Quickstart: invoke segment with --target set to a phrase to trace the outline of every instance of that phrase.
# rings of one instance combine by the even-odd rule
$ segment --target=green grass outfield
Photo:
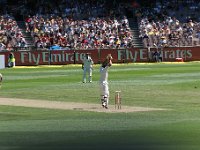
[[[110,104],[114,104],[114,93],[117,89],[122,91],[122,98],[123,105],[159,108],[168,109],[165,111],[140,112],[128,113],[113,113],[91,112],[76,110],[60,110],[36,108],[32,108],[8,106],[0,106],[0,150],[92,150],[174,150],[200,150],[200,63],[195,62],[189,63],[175,63],[141,64],[133,64],[113,65],[109,71],[109,84],[111,96],[110,100]],[[82,84],[82,71],[80,65],[67,65],[65,66],[59,66],[19,67],[0,70],[3,75],[3,83],[0,92],[0,97],[29,99],[72,102],[91,103],[100,104],[99,95],[99,87],[98,83],[99,77],[99,65],[95,65],[93,75],[93,83]]]

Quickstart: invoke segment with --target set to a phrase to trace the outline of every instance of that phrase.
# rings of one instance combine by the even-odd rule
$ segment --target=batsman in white
[[[108,109],[109,95],[108,79],[108,68],[111,67],[112,63],[112,58],[111,54],[108,54],[105,60],[102,64],[100,68],[100,92],[102,107]]]
[[[92,83],[90,82],[92,82],[92,77],[93,65],[94,63],[92,59],[89,55],[88,53],[87,53],[84,58],[83,61],[82,65],[83,73],[83,77],[82,82],[85,83],[86,83],[86,76],[88,73],[88,82]]]

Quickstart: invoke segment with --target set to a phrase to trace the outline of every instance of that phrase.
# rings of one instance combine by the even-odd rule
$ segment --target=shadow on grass
[[[0,135],[1,138],[0,143],[0,149],[3,150],[11,150],[9,149],[16,150],[130,150],[167,150],[188,149],[192,148],[192,144],[179,137],[175,136],[176,137],[169,137],[173,134],[170,134],[166,131],[146,131],[142,130],[143,131],[87,131],[75,132],[77,131],[71,132],[1,132]],[[193,149],[195,149],[195,145],[193,145]],[[200,147],[198,144],[197,148]]]

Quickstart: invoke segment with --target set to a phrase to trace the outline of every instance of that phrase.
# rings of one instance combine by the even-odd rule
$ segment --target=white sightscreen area
[[[4,69],[5,67],[5,55],[0,55],[0,69]]]

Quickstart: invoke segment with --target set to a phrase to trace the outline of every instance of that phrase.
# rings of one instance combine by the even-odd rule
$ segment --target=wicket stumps
[[[115,109],[121,109],[121,91],[115,91]]]

